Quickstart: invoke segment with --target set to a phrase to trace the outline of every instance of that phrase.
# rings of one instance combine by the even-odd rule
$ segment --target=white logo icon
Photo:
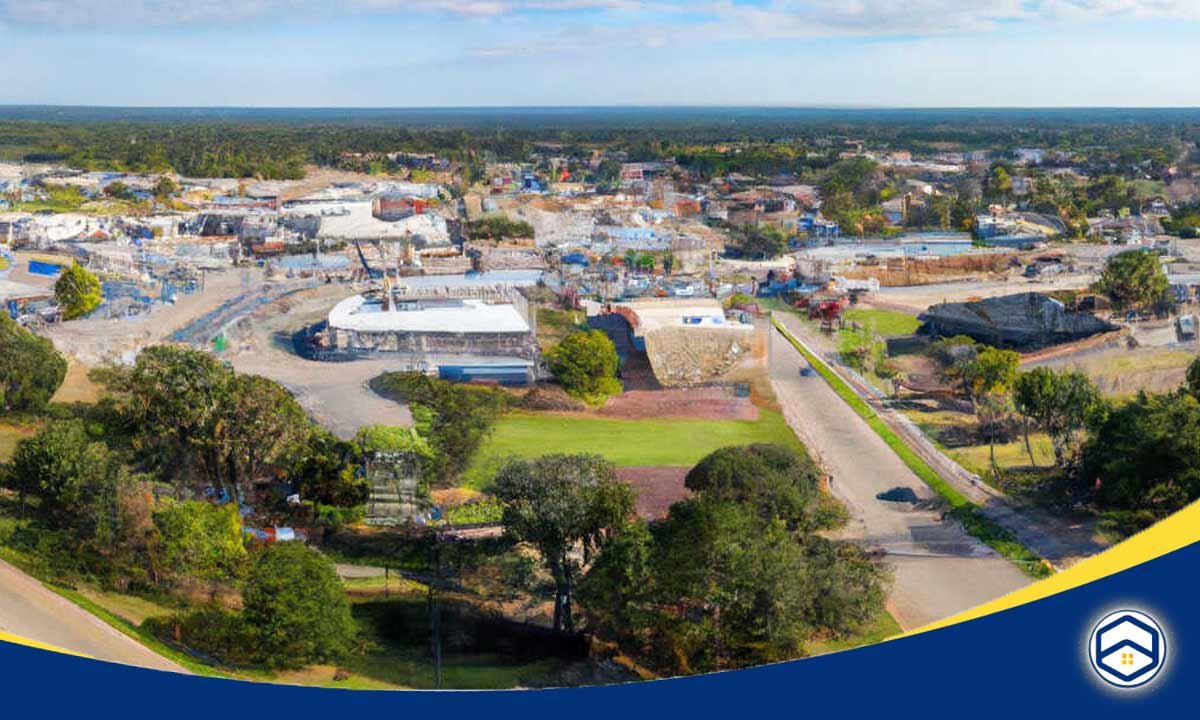
[[[1097,623],[1089,638],[1088,647],[1092,667],[1101,678],[1111,685],[1122,688],[1133,688],[1148,684],[1161,672],[1166,660],[1166,638],[1160,626],[1154,619],[1142,612],[1131,610],[1120,610],[1107,615]]]

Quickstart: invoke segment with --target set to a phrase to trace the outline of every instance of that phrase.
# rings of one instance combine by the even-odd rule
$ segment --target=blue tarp
[[[64,266],[57,264],[49,263],[33,260],[28,261],[28,273],[45,276],[58,276],[61,272]]]

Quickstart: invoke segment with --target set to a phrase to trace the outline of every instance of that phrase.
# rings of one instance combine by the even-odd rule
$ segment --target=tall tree
[[[989,347],[978,350],[973,361],[965,367],[963,381],[981,423],[988,429],[990,462],[993,472],[999,472],[995,458],[996,428],[1009,406],[1012,387],[1020,360],[1019,354],[1014,351]]]
[[[224,488],[225,470],[217,428],[225,416],[225,406],[233,373],[209,353],[175,346],[157,345],[142,350],[131,368],[102,368],[93,374],[111,393],[109,401],[135,435],[135,449],[157,469],[178,477],[181,469],[198,466],[207,481]]]
[[[549,455],[533,460],[510,460],[495,477],[494,493],[504,503],[503,522],[506,532],[519,541],[527,542],[537,548],[555,582],[554,627],[556,631],[573,632],[575,628],[571,604],[573,583],[582,565],[575,560],[575,551],[581,551],[584,566],[602,546],[610,531],[625,524],[634,510],[634,493],[632,488],[617,479],[613,465],[602,457],[591,455]]]
[[[1050,436],[1057,466],[1062,467],[1065,462],[1067,449],[1073,436],[1084,427],[1088,413],[1099,399],[1099,393],[1086,375],[1078,371],[1057,373],[1047,367],[1037,367],[1030,371],[1018,374],[1014,384],[1014,404],[1024,419],[1026,448],[1032,464],[1037,465],[1029,438],[1029,421]]]
[[[227,469],[224,475],[231,487],[260,479],[267,468],[290,469],[296,462],[312,433],[312,423],[290,392],[275,381],[260,376],[239,374],[229,378],[227,391],[222,398],[220,418],[216,426],[218,448]]]

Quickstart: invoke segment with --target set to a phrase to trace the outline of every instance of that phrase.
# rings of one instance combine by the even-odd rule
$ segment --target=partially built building
[[[513,288],[466,287],[416,290],[387,286],[382,289],[346,298],[334,307],[328,317],[327,344],[331,350],[352,354],[385,353],[406,356],[412,368],[429,371],[454,380],[486,380],[507,384],[528,384],[536,379],[539,351],[536,339],[536,320],[525,298]]]
[[[1116,330],[1115,326],[1098,318],[1089,312],[1070,310],[1062,303],[1046,295],[1029,292],[966,302],[944,303],[932,306],[918,318],[925,323],[921,332],[935,336],[966,335],[979,342],[999,347],[1032,350],[1082,339],[1100,333]]]
[[[613,338],[619,350],[624,346],[645,354],[655,379],[664,387],[686,387],[733,381],[736,370],[765,361],[767,337],[751,318],[735,314],[728,316],[718,301],[704,298],[654,299],[647,298],[599,307],[601,316],[589,320],[593,326],[604,328],[610,335],[627,331],[628,337]],[[614,316],[624,319],[624,323],[604,322]]]

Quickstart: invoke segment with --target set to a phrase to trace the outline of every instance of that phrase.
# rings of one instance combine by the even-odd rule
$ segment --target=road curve
[[[97,659],[123,664],[184,673],[184,669],[138,643],[63,597],[49,590],[8,563],[0,561],[0,631]]]
[[[939,512],[928,509],[922,501],[935,499],[935,495],[818,374],[803,377],[799,372],[808,362],[772,327],[770,347],[771,380],[787,420],[813,454],[833,475],[832,492],[850,509],[852,520],[840,536],[884,552],[895,576],[888,607],[904,630],[914,629],[1001,596],[1028,584],[1032,580],[1008,561],[965,532],[957,522],[942,519]],[[917,503],[881,501],[879,494],[898,490],[913,493]]]

